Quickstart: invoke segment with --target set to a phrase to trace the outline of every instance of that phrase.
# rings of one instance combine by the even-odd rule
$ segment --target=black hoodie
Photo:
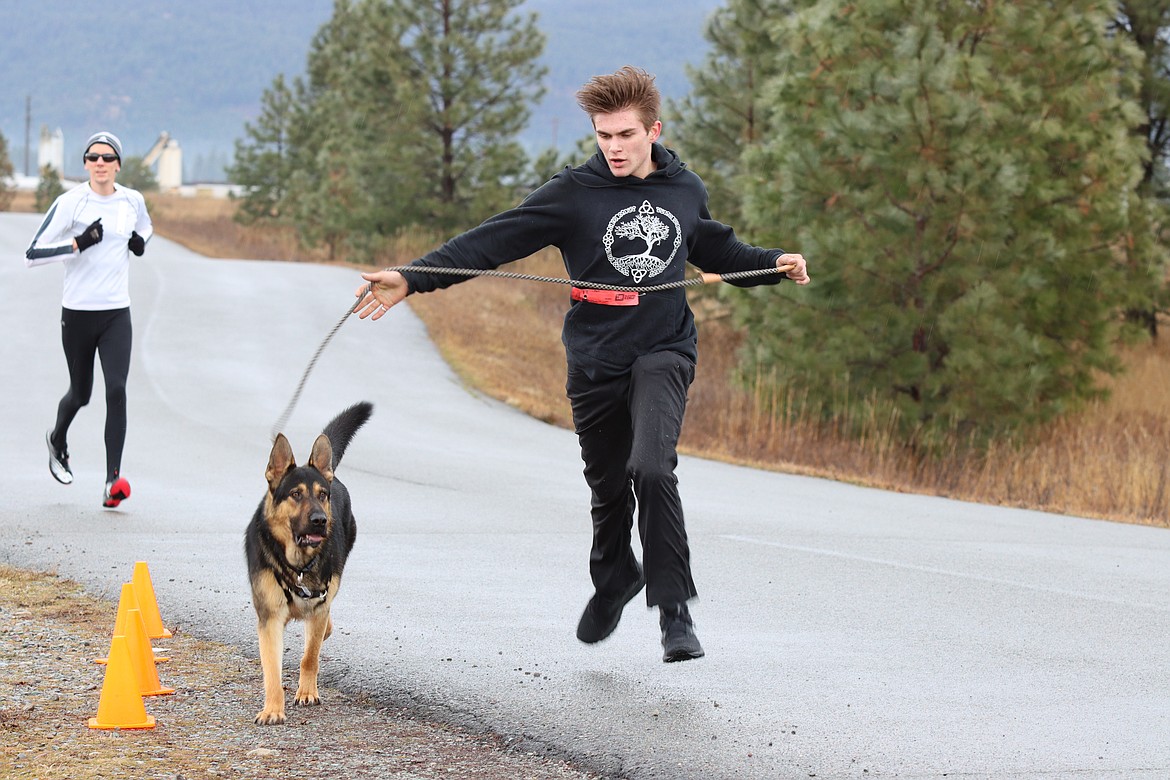
[[[738,240],[731,228],[709,217],[706,188],[699,177],[687,169],[676,153],[655,142],[651,154],[657,168],[645,178],[613,176],[600,151],[581,167],[563,169],[515,208],[496,215],[413,263],[426,266],[492,269],[554,245],[561,251],[568,276],[574,280],[621,286],[649,286],[683,280],[687,262],[706,272],[724,273],[773,267],[782,250],[753,247]],[[638,306],[613,306],[573,301],[565,317],[562,336],[570,366],[596,366],[622,372],[639,356],[669,349],[697,359],[697,332],[683,287],[642,294]],[[410,292],[428,292],[470,277],[407,273]],[[777,283],[784,277],[770,274],[732,282],[742,287]]]

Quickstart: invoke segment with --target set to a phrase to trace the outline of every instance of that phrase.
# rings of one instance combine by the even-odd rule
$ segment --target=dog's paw
[[[254,721],[256,725],[277,725],[284,724],[286,719],[284,710],[274,710],[264,709],[256,715]]]
[[[298,688],[294,700],[297,705],[304,706],[313,706],[321,704],[321,700],[316,689],[311,690]]]

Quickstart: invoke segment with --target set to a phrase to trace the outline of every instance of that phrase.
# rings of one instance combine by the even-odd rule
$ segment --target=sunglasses
[[[100,159],[108,164],[119,160],[118,155],[111,153],[104,154],[92,153],[87,153],[83,156],[85,160],[91,162],[96,162]]]

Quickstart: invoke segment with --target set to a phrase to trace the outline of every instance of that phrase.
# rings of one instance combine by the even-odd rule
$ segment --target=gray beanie
[[[84,153],[88,153],[90,148],[95,144],[101,143],[112,146],[120,162],[122,154],[122,148],[120,140],[114,134],[103,131],[94,134],[87,140]]]

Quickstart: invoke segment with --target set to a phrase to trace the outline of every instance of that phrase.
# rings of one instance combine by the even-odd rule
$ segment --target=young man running
[[[580,619],[576,635],[583,643],[599,643],[615,630],[625,605],[645,587],[647,606],[659,608],[663,660],[670,663],[704,656],[686,603],[697,595],[675,472],[678,440],[697,357],[697,330],[683,288],[626,294],[574,288],[562,335],[568,363],[567,391],[592,499],[593,540],[589,568],[595,591]],[[577,92],[578,103],[591,119],[599,151],[582,166],[562,170],[514,209],[498,214],[413,263],[420,266],[492,269],[554,245],[561,251],[570,279],[615,286],[652,286],[683,280],[687,262],[710,274],[776,268],[775,272],[730,282],[741,287],[778,283],[785,276],[801,286],[810,283],[803,256],[739,242],[731,228],[710,218],[704,183],[670,150],[658,143],[660,98],[653,76],[629,65],[612,74],[594,77]],[[449,286],[468,277],[384,271],[362,274],[357,315],[377,320],[407,296]],[[635,509],[643,556],[640,564],[630,543]]]

